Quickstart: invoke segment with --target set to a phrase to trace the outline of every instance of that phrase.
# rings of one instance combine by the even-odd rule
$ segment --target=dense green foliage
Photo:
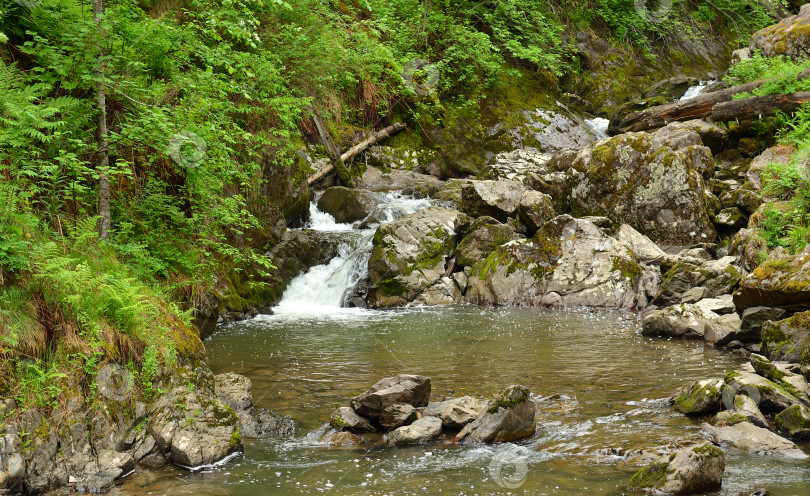
[[[806,104],[791,116],[780,114],[772,120],[777,130],[776,139],[781,143],[792,146],[797,150],[788,164],[774,163],[768,165],[762,176],[765,196],[776,199],[764,207],[761,231],[770,248],[781,246],[791,253],[800,252],[810,241],[810,170],[807,165],[810,158],[810,105]],[[783,56],[770,58],[755,54],[751,59],[745,60],[730,68],[726,81],[733,85],[762,79],[767,81],[750,93],[737,94],[735,98],[775,94],[783,94],[810,90],[810,78],[798,79],[798,75],[810,67],[810,61],[796,61]]]

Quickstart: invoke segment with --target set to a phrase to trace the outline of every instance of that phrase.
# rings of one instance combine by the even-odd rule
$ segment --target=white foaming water
[[[687,100],[695,97],[703,93],[707,89],[709,85],[715,82],[711,80],[709,81],[700,81],[698,85],[692,86],[688,88],[685,94],[681,97],[679,101]]]
[[[410,213],[429,207],[432,203],[430,199],[415,199],[406,197],[397,192],[378,195],[379,204],[377,209],[368,217],[376,222],[367,229],[359,229],[350,224],[336,223],[332,215],[318,210],[315,201],[310,206],[310,220],[306,228],[320,231],[345,232],[345,236],[336,256],[326,264],[316,266],[292,280],[285,291],[281,300],[274,310],[274,316],[330,318],[344,318],[364,311],[356,308],[342,308],[346,294],[352,290],[368,275],[368,260],[371,252],[373,236],[376,230],[376,224],[390,222]]]
[[[607,132],[610,122],[608,119],[602,118],[596,118],[590,119],[585,119],[585,122],[592,132],[600,139],[608,137]]]

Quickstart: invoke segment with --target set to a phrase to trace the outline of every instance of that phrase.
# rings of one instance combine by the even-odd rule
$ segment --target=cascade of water
[[[363,229],[351,224],[336,223],[332,215],[319,211],[315,201],[310,206],[310,221],[305,228],[322,231],[339,232],[343,233],[343,241],[338,250],[338,254],[326,264],[313,267],[291,281],[274,311],[275,315],[320,315],[332,312],[342,307],[345,295],[353,290],[367,275],[369,258],[376,224]],[[390,222],[403,216],[427,207],[433,203],[429,200],[408,198],[398,193],[378,194],[379,206],[369,217],[381,223]]]
[[[680,98],[680,101],[688,100],[697,96],[703,93],[707,89],[710,84],[714,83],[714,81],[700,81],[698,85],[692,86],[688,88],[684,96]]]
[[[608,119],[602,118],[597,118],[590,119],[585,119],[586,124],[592,132],[596,135],[598,139],[607,138],[607,132],[610,122]]]

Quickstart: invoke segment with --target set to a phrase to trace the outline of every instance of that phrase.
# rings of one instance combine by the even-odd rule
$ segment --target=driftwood
[[[621,120],[616,129],[618,133],[637,131],[644,131],[661,127],[671,122],[703,118],[711,116],[715,120],[734,120],[738,117],[727,119],[715,118],[713,114],[716,106],[732,101],[733,97],[738,94],[752,91],[769,81],[767,80],[756,81],[713,92],[702,94],[690,99],[658,106],[631,113]],[[810,77],[810,68],[796,75],[798,80]],[[723,115],[727,115],[724,110]]]
[[[788,113],[795,111],[804,103],[810,101],[810,92],[806,91],[789,94],[778,94],[746,98],[717,104],[712,108],[711,117],[713,121],[721,121],[748,120],[772,116],[777,111]]]
[[[406,124],[402,123],[396,123],[373,134],[369,137],[351,148],[339,156],[341,165],[349,161],[372,145],[383,139],[392,135],[401,130],[406,128]],[[335,169],[334,160],[333,164],[329,165],[312,175],[308,177],[307,182],[310,186],[324,177]]]

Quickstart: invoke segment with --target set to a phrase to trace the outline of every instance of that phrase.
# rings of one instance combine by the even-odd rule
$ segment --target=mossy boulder
[[[804,405],[793,405],[776,415],[774,419],[778,430],[782,433],[791,438],[803,440],[810,440],[810,408]]]
[[[804,5],[797,15],[788,17],[775,24],[762,29],[753,34],[749,47],[752,52],[759,51],[766,57],[772,57],[783,55],[790,57],[796,60],[804,60],[810,58],[810,5]]]
[[[520,199],[517,211],[518,217],[526,226],[528,236],[533,236],[536,232],[542,226],[548,221],[555,217],[554,206],[550,196],[537,191],[530,190],[524,192]]]
[[[709,291],[710,296],[717,296],[729,293],[737,286],[742,276],[739,270],[734,264],[738,261],[733,257],[725,257],[718,260],[701,261],[697,258],[677,258],[675,265],[664,273],[659,291],[652,302],[661,307],[680,303],[684,294],[692,288],[703,287]]]
[[[588,220],[563,215],[549,221],[529,240],[512,241],[501,246],[487,257],[474,265],[468,280],[466,298],[468,302],[479,304],[533,306],[581,306],[607,308],[643,308],[648,304],[650,295],[656,291],[660,276],[657,268],[644,265],[624,246]]]
[[[501,222],[506,222],[507,218],[512,217],[516,214],[521,198],[526,189],[521,182],[510,180],[495,181],[491,179],[481,181],[472,181],[462,185],[461,210],[472,217],[490,216]]]
[[[631,478],[628,489],[635,491],[649,491],[658,494],[689,495],[699,494],[719,489],[722,484],[722,479],[725,467],[725,458],[722,450],[710,444],[704,444],[699,446],[681,449],[668,457],[652,463],[642,468]]]
[[[703,339],[705,334],[707,324],[721,317],[697,304],[686,304],[674,305],[652,311],[642,320],[642,335],[656,337],[664,337],[684,339]]]
[[[737,371],[726,374],[725,381],[729,388],[724,391],[724,396],[729,397],[723,399],[727,402],[738,394],[746,394],[753,399],[762,412],[768,414],[775,414],[795,404],[799,404],[800,400],[783,386],[754,373],[743,371]]]
[[[357,434],[375,432],[376,428],[372,426],[368,419],[361,416],[350,407],[345,406],[337,409],[330,417],[330,426],[339,431],[345,431]]]
[[[336,186],[327,189],[318,200],[318,209],[332,215],[337,223],[350,223],[362,220],[369,216],[377,207],[380,202],[372,192],[362,189],[349,188],[340,186]]]
[[[719,198],[719,199],[724,208],[731,208],[735,207],[739,209],[746,215],[750,215],[756,212],[757,210],[763,202],[762,196],[755,192],[744,189],[737,189],[724,192]]]
[[[471,266],[486,257],[500,246],[510,241],[520,238],[509,225],[496,223],[485,223],[480,225],[476,222],[473,229],[467,234],[458,245],[456,252],[456,264],[461,267],[466,266]]]
[[[748,271],[753,271],[760,263],[760,253],[768,254],[768,250],[767,243],[758,230],[745,228],[737,232],[731,239],[729,246],[729,255],[737,257],[740,261],[740,265]]]
[[[706,379],[708,380],[694,381],[689,383],[684,386],[676,397],[674,406],[676,410],[687,415],[696,416],[710,415],[719,412],[722,406],[722,389],[725,383],[720,379]]]
[[[767,322],[763,325],[761,333],[762,341],[762,353],[771,360],[778,360],[806,365],[810,365],[810,311],[805,311],[782,320],[773,322]]]
[[[776,259],[773,255],[740,282],[739,288],[734,295],[734,304],[742,311],[750,307],[759,306],[779,307],[789,311],[801,311],[810,310],[810,255],[788,256]]]
[[[670,129],[665,134],[627,133],[598,142],[581,150],[572,166],[582,175],[571,192],[571,209],[577,215],[596,215],[609,217],[615,221],[631,225],[654,241],[687,244],[714,239],[716,233],[709,219],[703,194],[704,188],[702,173],[703,169],[713,169],[713,159],[708,148],[698,144],[701,138],[692,130],[678,130],[677,135]]]
[[[374,236],[372,253],[369,260],[369,276],[372,289],[368,299],[371,305],[380,307],[402,305],[412,300],[422,291],[439,281],[446,271],[446,262],[453,256],[456,246],[456,233],[460,226],[469,222],[467,216],[456,210],[431,207],[406,216],[390,223],[380,226]]]
[[[740,209],[736,207],[731,207],[729,208],[725,208],[719,211],[715,216],[713,220],[715,225],[719,230],[724,232],[738,230],[746,225],[747,221]]]
[[[497,394],[488,404],[486,409],[480,413],[476,419],[465,426],[454,439],[454,442],[473,443],[489,443],[512,442],[527,438],[534,434],[536,428],[535,421],[536,406],[531,400],[528,388],[518,385],[512,385]]]

